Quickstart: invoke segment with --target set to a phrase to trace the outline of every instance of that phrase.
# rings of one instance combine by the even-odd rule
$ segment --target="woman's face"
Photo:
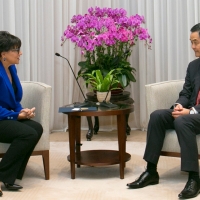
[[[20,57],[22,54],[23,53],[19,50],[21,49],[15,48],[12,49],[6,52],[2,52],[2,57],[3,63],[7,64],[9,66],[15,64],[19,64]]]

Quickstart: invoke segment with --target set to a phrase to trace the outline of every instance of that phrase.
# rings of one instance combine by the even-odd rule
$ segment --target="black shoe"
[[[151,174],[147,171],[146,171],[144,172],[143,172],[137,180],[131,183],[127,184],[128,187],[131,188],[135,189],[140,188],[142,188],[146,186],[151,185],[158,184],[159,182],[159,176],[157,172],[155,174]]]
[[[5,187],[9,190],[18,190],[24,188],[22,186],[15,184],[4,183]]]
[[[195,197],[200,193],[200,182],[198,182],[193,179],[189,179],[185,186],[185,187],[182,191],[178,196],[180,199],[187,199]]]

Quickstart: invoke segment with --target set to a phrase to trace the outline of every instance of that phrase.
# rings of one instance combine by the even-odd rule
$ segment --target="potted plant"
[[[105,77],[103,76],[101,71],[99,70],[93,70],[92,73],[88,73],[84,75],[87,77],[86,84],[88,84],[90,85],[92,90],[95,91],[96,91],[98,101],[100,102],[104,101],[104,100],[108,102],[110,100],[111,94],[111,90],[119,89],[118,88],[119,81],[118,81],[116,76],[115,69],[113,69],[105,75]]]
[[[88,9],[88,13],[84,15],[76,15],[72,17],[71,21],[74,25],[68,25],[62,37],[62,44],[67,40],[65,39],[70,39],[76,46],[81,48],[81,52],[84,56],[85,60],[78,63],[80,67],[78,74],[79,77],[83,77],[87,85],[87,74],[95,70],[100,70],[104,78],[112,69],[116,69],[116,76],[122,88],[124,88],[130,84],[130,82],[135,82],[135,68],[131,67],[130,63],[128,59],[131,55],[132,51],[132,47],[135,45],[137,40],[144,40],[148,47],[150,48],[150,44],[152,41],[147,29],[140,27],[145,22],[144,17],[137,14],[133,16],[127,17],[126,10],[122,9],[102,8],[97,7],[93,8],[92,7]]]

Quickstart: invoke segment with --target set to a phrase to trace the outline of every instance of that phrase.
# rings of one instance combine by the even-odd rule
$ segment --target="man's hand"
[[[176,118],[182,115],[186,115],[189,114],[190,110],[191,109],[182,108],[184,107],[180,104],[177,104],[175,108],[174,106],[174,112],[173,110],[172,115],[175,119]]]
[[[174,107],[174,111],[179,111],[183,110],[183,106],[180,104],[175,104]]]

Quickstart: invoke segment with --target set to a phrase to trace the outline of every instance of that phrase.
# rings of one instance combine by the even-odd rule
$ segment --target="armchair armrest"
[[[21,102],[22,106],[25,108],[30,108],[35,107],[36,109],[36,115],[33,119],[38,122],[43,126],[43,134],[39,142],[36,146],[35,150],[40,150],[49,149],[49,142],[50,124],[49,126],[50,118],[50,114],[51,94],[51,86],[48,85],[40,82],[28,81],[23,81],[21,82],[23,89],[23,98]]]
[[[21,82],[23,89],[23,98],[21,103],[24,108],[30,108],[35,107],[36,109],[36,115],[34,118],[34,120],[40,123],[43,127],[43,133],[41,137],[32,154],[33,155],[42,155],[44,168],[45,175],[45,179],[49,181],[50,175],[49,157],[50,141],[49,135],[50,133],[50,124],[49,126],[50,118],[51,90],[51,86],[48,85],[40,82],[28,81],[23,81]]]
[[[161,82],[145,85],[146,92],[146,96],[147,114],[148,118],[152,112],[158,109],[165,109],[169,108],[175,103],[178,98],[179,93],[182,89],[184,82],[184,80],[170,80],[172,81],[167,81]]]

